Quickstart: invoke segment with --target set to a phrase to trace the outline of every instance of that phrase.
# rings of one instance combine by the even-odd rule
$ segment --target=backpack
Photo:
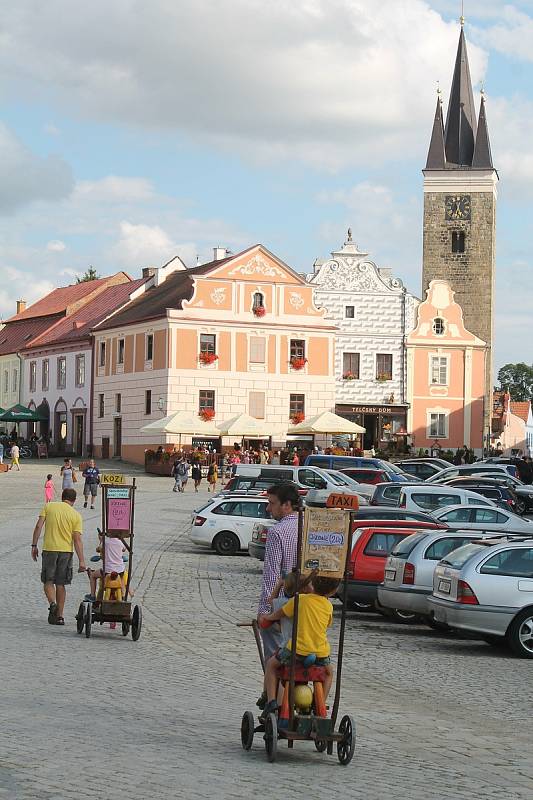
[[[177,470],[177,474],[180,476],[185,476],[188,472],[188,466],[185,462],[178,464]]]

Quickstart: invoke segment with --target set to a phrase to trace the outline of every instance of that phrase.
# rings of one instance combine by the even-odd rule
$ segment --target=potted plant
[[[259,305],[253,308],[253,314],[257,317],[261,317],[265,316],[266,312],[266,308],[262,305]]]
[[[213,420],[215,416],[215,410],[210,408],[204,408],[199,411],[199,416],[202,420],[207,422]]]
[[[296,425],[304,421],[306,415],[302,412],[295,412],[290,418],[293,425]]]
[[[392,379],[391,378],[387,373],[379,373],[375,379],[379,382],[384,382]]]
[[[202,351],[199,355],[199,360],[202,364],[206,365],[210,365],[214,363],[219,358],[215,353]]]
[[[305,366],[308,360],[304,357],[292,357],[289,362],[292,369],[297,370],[302,370]]]
[[[357,376],[353,373],[349,371],[345,373],[342,375],[343,380],[356,380],[357,378]]]

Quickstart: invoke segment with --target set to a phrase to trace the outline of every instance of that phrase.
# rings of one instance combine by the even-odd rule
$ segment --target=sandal
[[[52,602],[49,607],[48,622],[50,624],[56,624],[57,616],[57,612],[58,608],[57,603],[53,602]]]
[[[57,625],[64,626],[65,624],[64,618],[62,617],[57,617],[55,623]]]

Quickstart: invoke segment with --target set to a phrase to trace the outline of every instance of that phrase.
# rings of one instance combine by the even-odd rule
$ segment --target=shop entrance
[[[378,426],[378,414],[365,414],[363,424],[366,430],[363,436],[363,450],[370,450],[373,446],[377,449],[379,445]]]

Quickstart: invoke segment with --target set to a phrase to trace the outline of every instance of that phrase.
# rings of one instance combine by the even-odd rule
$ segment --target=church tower
[[[442,103],[439,92],[426,166],[424,171],[423,272],[422,299],[432,279],[448,280],[455,294],[455,301],[462,307],[466,329],[487,343],[487,349],[483,437],[490,432],[492,385],[492,350],[494,318],[495,230],[498,175],[492,161],[483,92],[481,96],[479,116],[477,123],[462,18],[461,28],[445,126],[443,122]]]

